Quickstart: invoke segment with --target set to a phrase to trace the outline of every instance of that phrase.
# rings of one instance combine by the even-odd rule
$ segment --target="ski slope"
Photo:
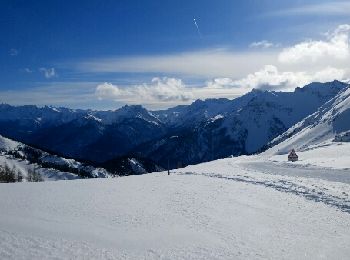
[[[166,172],[110,179],[97,179],[36,183],[0,184],[0,259],[214,259],[348,259],[350,252],[350,185],[344,182],[290,175],[278,175],[252,168],[255,163],[269,163],[268,158],[261,156],[245,156],[236,158],[228,158],[172,171],[169,177]],[[288,172],[291,167],[285,166],[284,171]]]

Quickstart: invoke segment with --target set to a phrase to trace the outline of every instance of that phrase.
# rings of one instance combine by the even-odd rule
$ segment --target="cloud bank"
[[[341,25],[335,30],[327,35],[327,39],[325,40],[314,41],[312,40],[299,43],[294,46],[285,49],[279,54],[278,59],[281,63],[311,63],[320,62],[322,59],[328,62],[339,60],[345,60],[349,59],[350,54],[349,43],[349,37],[350,25],[346,24],[345,25]]]
[[[243,51],[234,51],[226,48],[220,48],[161,55],[128,56],[120,57],[87,59],[74,63],[57,65],[69,70],[73,68],[75,72],[103,77],[107,75],[119,75],[115,73],[131,73],[154,79],[130,85],[125,85],[110,80],[104,83],[100,82],[95,84],[84,97],[84,103],[115,104],[119,106],[126,103],[131,104],[141,104],[153,109],[170,107],[175,105],[191,103],[194,99],[217,98],[223,97],[230,98],[235,98],[255,88],[283,91],[290,91],[314,81],[323,82],[337,80],[350,80],[350,54],[349,41],[350,25],[343,24],[324,34],[318,39],[303,40],[288,46],[277,46],[268,40],[252,43],[250,47]],[[34,90],[35,95],[24,94],[37,99],[37,104],[46,100],[53,100],[54,94],[62,103],[68,96],[57,87],[48,97],[41,89]],[[38,70],[45,78],[50,79],[57,77],[56,69],[43,67]],[[1,94],[9,100],[18,98],[21,93],[10,92]],[[80,99],[78,92],[69,92],[72,97]],[[27,101],[35,103],[33,99]],[[30,73],[29,69],[23,70]]]
[[[256,70],[260,68],[264,65],[273,63],[277,61],[276,53],[266,51],[262,52],[258,51],[249,51],[237,52],[226,49],[215,49],[178,53],[166,55],[159,55],[137,56],[93,59],[82,61],[73,65],[73,68],[80,72],[91,73],[156,73],[180,77],[200,77],[204,78],[217,77],[240,77],[252,70]]]
[[[314,81],[323,82],[350,79],[350,56],[349,39],[350,25],[339,25],[334,31],[324,34],[323,39],[303,41],[287,47],[268,51],[237,53],[222,49],[173,55],[149,57],[135,57],[119,59],[96,60],[91,62],[80,64],[85,69],[97,72],[129,71],[144,72],[158,72],[167,74],[194,75],[200,75],[204,78],[210,78],[201,85],[193,86],[186,86],[180,77],[174,77],[154,78],[151,82],[125,87],[107,83],[98,85],[95,94],[99,99],[120,101],[125,103],[167,106],[186,103],[198,98],[226,97],[234,98],[254,88],[283,91],[290,91]],[[267,49],[273,45],[268,41],[262,41],[251,44],[251,47]]]
[[[181,79],[171,78],[163,77],[165,78],[153,78],[150,84],[144,83],[140,85],[136,85],[129,87],[120,87],[116,85],[109,83],[104,83],[97,86],[96,90],[96,94],[99,99],[110,99],[123,100],[127,101],[132,102],[133,99],[142,100],[150,102],[154,101],[165,102],[170,102],[174,101],[185,102],[191,100],[193,97],[190,92],[186,88]]]
[[[125,87],[120,86],[110,83],[99,84],[96,88],[95,95],[101,100],[113,100],[130,104],[142,104],[151,108],[166,108],[174,105],[191,103],[194,99],[204,99],[210,97],[217,98],[221,97],[232,98],[242,95],[245,91],[232,85],[231,86],[232,80],[227,78],[226,79],[220,78],[207,82],[205,86],[186,86],[181,79],[164,77],[162,78],[153,78],[150,83],[144,83],[140,85],[136,85]]]

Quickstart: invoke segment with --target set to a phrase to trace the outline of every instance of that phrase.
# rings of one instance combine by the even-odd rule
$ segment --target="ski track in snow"
[[[328,169],[317,167],[307,167],[300,165],[294,165],[285,163],[279,164],[268,161],[256,160],[249,160],[245,161],[234,158],[232,159],[231,158],[220,160],[216,167],[211,162],[204,164],[208,167],[202,167],[198,170],[198,166],[189,166],[180,170],[174,170],[174,173],[185,175],[202,175],[207,177],[223,179],[231,181],[240,182],[263,186],[268,188],[272,188],[281,192],[290,193],[300,196],[312,201],[324,203],[329,206],[335,207],[343,212],[350,214],[350,171],[346,169],[342,170],[338,169]],[[219,171],[224,168],[223,172]],[[234,173],[239,172],[239,174]]]
[[[211,173],[207,173],[199,174],[191,172],[185,172],[184,175],[201,175],[213,178],[217,178],[222,179],[239,182],[242,182],[257,185],[261,185],[266,187],[275,189],[282,192],[290,193],[301,196],[305,197],[306,199],[324,203],[331,206],[335,207],[346,213],[350,213],[350,200],[328,194],[326,193],[327,189],[318,187],[311,189],[305,186],[299,185],[290,181],[284,180],[279,180],[273,181],[269,180],[263,181],[254,180],[248,176],[237,175],[233,177],[224,176],[220,174]]]
[[[286,163],[279,164],[271,162],[250,162],[248,163],[241,163],[242,167],[248,170],[252,170],[262,172],[268,174],[287,176],[291,176],[307,178],[311,178],[315,179],[316,178],[332,182],[339,182],[343,183],[350,184],[350,169],[341,169],[323,168],[308,166],[306,167],[302,165]],[[288,171],[285,170],[288,169]]]

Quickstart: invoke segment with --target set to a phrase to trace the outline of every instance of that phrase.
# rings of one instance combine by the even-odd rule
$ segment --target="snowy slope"
[[[104,168],[96,168],[71,159],[60,157],[26,145],[22,143],[11,140],[0,135],[0,165],[4,166],[6,163],[10,168],[14,167],[21,172],[24,177],[27,177],[28,171],[34,169],[40,173],[44,180],[67,180],[78,179],[84,177],[100,177],[105,178],[109,176],[109,174]]]
[[[329,142],[321,145],[315,146],[310,149],[304,150],[298,150],[297,153],[299,157],[299,161],[292,163],[286,162],[287,156],[286,154],[275,154],[270,156],[270,160],[275,163],[280,163],[294,167],[306,167],[315,166],[324,168],[329,169],[329,168],[336,169],[346,169],[350,178],[350,142]]]
[[[272,146],[279,144],[270,150],[270,152],[274,152],[278,151],[281,153],[285,153],[293,147],[299,150],[309,149],[316,145],[319,145],[325,142],[330,142],[336,139],[341,139],[340,136],[345,136],[350,130],[350,88],[348,88],[322,106],[317,112],[307,117],[271,142]]]
[[[4,155],[0,155],[0,165],[4,166],[6,164],[11,168],[15,167],[16,170],[20,171],[23,177],[24,177],[23,181],[26,181],[26,178],[29,170],[33,170],[35,166],[35,171],[39,172],[42,177],[44,181],[70,180],[78,179],[82,178],[77,175],[69,172],[60,171],[53,168],[43,168],[39,165],[35,164],[31,164],[29,161],[15,159],[9,156]]]
[[[23,146],[23,144],[14,141],[4,137],[0,136],[0,152],[1,150],[0,159],[0,165],[4,165],[6,164],[11,168],[15,167],[19,171],[21,172],[24,177],[24,182],[26,177],[29,170],[33,170],[34,166],[39,173],[40,173],[44,180],[68,180],[80,178],[76,175],[71,173],[66,172],[62,172],[51,168],[41,168],[36,164],[31,164],[30,161],[17,159],[7,154],[9,151],[13,151]]]
[[[248,164],[263,160],[257,156],[224,159],[173,171],[169,177],[166,173],[160,173],[111,179],[99,179],[38,183],[0,184],[0,259],[7,259],[159,259],[346,259],[350,253],[350,217],[349,184],[342,182],[332,182],[321,179],[274,175],[250,169]]]
[[[343,91],[324,105],[316,112],[295,125],[289,129],[270,143],[271,148],[263,154],[266,156],[270,156],[272,161],[281,162],[285,161],[286,155],[291,149],[295,149],[299,156],[299,161],[294,165],[313,165],[325,167],[329,167],[342,169],[350,169],[350,139],[348,138],[350,131],[350,88]]]

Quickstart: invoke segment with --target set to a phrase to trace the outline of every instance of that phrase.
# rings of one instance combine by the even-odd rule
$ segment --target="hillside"
[[[109,174],[105,169],[94,167],[90,165],[76,161],[72,159],[67,159],[41,150],[7,138],[5,138],[0,135],[0,166],[8,165],[10,168],[14,168],[19,171],[20,171],[25,181],[29,171],[36,171],[40,173],[44,180],[69,180],[83,178],[105,178],[109,176]]]
[[[72,159],[68,159],[58,155],[38,149],[28,145],[0,136],[0,166],[8,165],[10,168],[14,167],[21,172],[24,177],[27,177],[28,171],[37,170],[44,178],[44,180],[59,180],[66,179],[89,178],[105,178],[115,176],[136,175],[165,170],[152,161],[142,158],[131,156],[118,157],[103,163],[97,163],[83,162]]]
[[[350,141],[349,135],[350,133],[350,89],[345,89],[335,97],[319,108],[317,112],[307,117],[286,131],[286,132],[275,139],[269,144],[272,148],[265,152],[265,156],[272,156],[272,160],[278,161],[282,161],[290,150],[294,149],[298,152],[300,159],[296,164],[306,165],[307,164],[327,167],[346,168],[350,169]]]

